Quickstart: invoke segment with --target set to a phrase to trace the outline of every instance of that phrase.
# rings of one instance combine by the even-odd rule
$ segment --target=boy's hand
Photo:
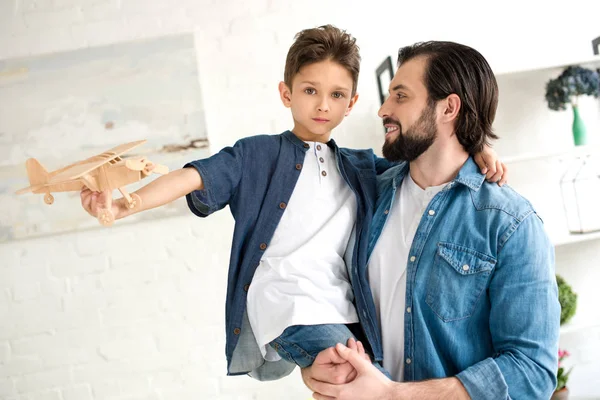
[[[99,209],[107,209],[108,200],[112,195],[112,191],[98,192],[92,192],[88,187],[83,187],[80,194],[81,202],[84,209],[93,217],[98,218]],[[125,206],[123,203],[122,199],[112,200],[111,210],[115,218],[118,219],[122,217],[123,211],[125,211]]]
[[[507,182],[508,174],[506,165],[499,160],[495,151],[491,148],[485,145],[483,150],[475,155],[474,158],[482,173],[486,175],[486,179],[490,182],[497,182],[499,186],[503,186]]]

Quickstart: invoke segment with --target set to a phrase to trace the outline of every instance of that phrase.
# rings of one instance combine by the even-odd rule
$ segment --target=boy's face
[[[294,121],[294,134],[304,141],[311,141],[328,142],[332,129],[340,124],[344,117],[348,115],[358,98],[357,94],[352,97],[352,90],[353,82],[351,73],[341,65],[333,61],[327,60],[303,66],[293,79],[291,89],[282,81],[279,86],[280,93],[283,104],[291,110]]]

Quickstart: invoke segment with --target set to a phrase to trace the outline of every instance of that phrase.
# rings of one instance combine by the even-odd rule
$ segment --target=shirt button
[[[326,171],[323,171],[321,172],[322,176],[326,176],[327,175]]]
[[[389,210],[387,208],[384,212],[384,214],[387,214],[385,215],[389,214]]]
[[[319,150],[320,152],[321,148],[321,145],[317,145],[316,147],[318,151]]]
[[[302,166],[302,164],[296,164],[296,168],[297,170],[301,170]]]
[[[412,360],[409,358],[406,359],[406,364],[411,364]]]
[[[413,262],[417,259],[416,258],[415,256],[411,256],[410,259],[411,262]]]
[[[306,143],[304,144],[304,148],[308,148],[306,149],[310,148],[310,145]]]
[[[324,163],[324,158],[322,157],[320,157],[319,160],[321,163]]]
[[[406,311],[407,313],[411,313],[411,307],[407,307]]]
[[[281,209],[285,209],[286,207],[286,203],[282,202],[281,202],[279,206]]]
[[[244,291],[247,292],[248,292],[250,285],[248,284],[247,283],[244,287]]]
[[[435,215],[435,211],[433,210],[429,210],[429,212],[428,212],[430,216],[431,216]]]
[[[235,335],[239,335],[241,332],[240,328],[235,328],[233,332]]]
[[[470,266],[466,264],[462,266],[462,269],[465,271],[469,271],[470,267]]]
[[[261,243],[259,247],[260,247],[261,250],[265,250],[267,247],[266,243]]]

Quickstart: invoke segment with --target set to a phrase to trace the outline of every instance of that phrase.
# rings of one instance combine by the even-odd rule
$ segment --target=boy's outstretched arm
[[[125,198],[120,198],[113,201],[111,209],[116,219],[120,219],[132,214],[142,211],[158,207],[169,203],[195,190],[200,190],[204,188],[203,182],[201,176],[195,168],[183,168],[169,173],[154,180],[134,193],[138,195],[141,199],[141,204],[131,209],[127,205]],[[112,195],[111,191],[99,192],[92,192],[89,188],[84,188],[81,192],[81,200],[83,208],[92,216],[97,217],[100,209],[106,208],[109,199]]]

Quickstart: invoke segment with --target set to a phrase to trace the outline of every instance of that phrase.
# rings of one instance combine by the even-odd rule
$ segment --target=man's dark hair
[[[398,66],[411,59],[418,57],[426,57],[426,68],[424,72],[424,83],[428,92],[429,102],[436,102],[445,98],[454,93],[461,99],[461,107],[455,127],[455,132],[459,141],[465,150],[471,154],[475,154],[481,151],[485,144],[489,144],[490,139],[499,138],[493,132],[492,127],[498,103],[498,88],[496,80],[491,68],[485,58],[476,50],[467,46],[452,42],[433,41],[419,43],[401,48],[398,53]]]

